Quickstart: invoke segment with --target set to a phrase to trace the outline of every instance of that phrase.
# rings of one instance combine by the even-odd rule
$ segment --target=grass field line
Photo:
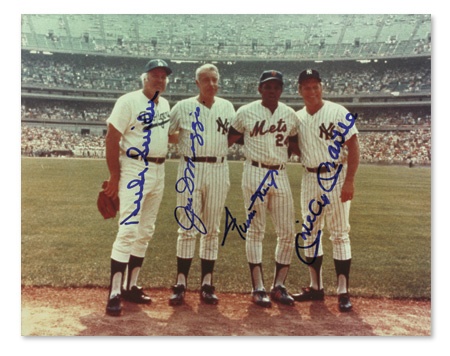
[[[105,159],[22,158],[21,226],[22,238],[22,285],[27,286],[77,287],[90,286],[106,287],[109,282],[109,258],[117,230],[118,219],[104,220],[97,210],[96,200],[101,184],[109,176]],[[352,267],[350,284],[351,292],[358,296],[400,298],[431,298],[431,170],[394,166],[361,165],[356,178],[356,191],[351,210]],[[178,227],[173,215],[176,199],[175,183],[179,160],[167,160],[164,196],[157,219],[154,238],[150,243],[140,278],[143,285],[153,288],[169,288],[174,282],[176,271],[176,244]],[[251,287],[248,266],[245,255],[245,243],[236,232],[230,232],[224,246],[220,246],[214,279],[217,289],[223,292],[248,292]],[[241,187],[243,162],[230,161],[230,176],[231,188],[225,204],[239,221],[245,221],[245,211]],[[267,290],[273,277],[276,236],[271,219],[268,217],[263,251],[264,271]],[[329,235],[325,228],[323,240],[324,254],[323,279],[327,294],[336,293],[336,283]],[[297,289],[309,283],[308,268],[294,255],[286,284],[289,289]],[[300,164],[292,163],[287,168],[294,199],[296,219],[301,221],[300,204],[301,179],[304,170]],[[198,246],[189,279],[192,289],[199,285],[200,273]],[[301,224],[297,223],[295,228],[300,232]],[[224,216],[221,227],[222,234],[224,230]]]

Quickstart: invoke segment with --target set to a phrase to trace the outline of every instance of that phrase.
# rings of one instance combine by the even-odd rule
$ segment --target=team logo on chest
[[[335,125],[333,123],[329,123],[328,127],[326,128],[324,123],[322,123],[322,124],[319,128],[320,130],[319,135],[320,133],[320,138],[327,140],[328,140],[332,139],[333,135],[333,130],[335,129]]]
[[[277,125],[270,125],[267,129],[266,126],[266,120],[264,120],[256,122],[254,127],[250,133],[251,137],[260,135],[264,135],[268,133],[282,132],[286,132],[287,130],[287,126],[284,120],[280,119],[277,123]]]
[[[230,124],[228,121],[228,119],[225,119],[225,121],[221,121],[223,120],[219,117],[216,121],[217,125],[217,131],[222,133],[224,135],[228,133],[229,126]]]

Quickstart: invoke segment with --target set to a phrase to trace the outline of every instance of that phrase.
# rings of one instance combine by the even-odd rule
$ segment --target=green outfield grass
[[[22,158],[22,285],[66,287],[107,286],[109,282],[110,253],[117,229],[118,219],[103,220],[96,207],[96,200],[102,181],[108,177],[106,162],[101,160]],[[353,295],[367,296],[431,298],[431,168],[393,167],[361,165],[357,175],[356,192],[351,211],[352,266],[350,286]],[[177,162],[168,161],[166,165],[165,194],[158,217],[155,236],[149,247],[140,280],[143,287],[160,288],[170,287],[175,281],[177,224],[173,216],[176,199],[175,185]],[[251,286],[248,266],[245,255],[245,243],[236,232],[229,232],[224,246],[220,247],[214,278],[217,291],[250,292]],[[230,162],[231,189],[225,204],[241,224],[246,218],[241,188],[242,162]],[[274,252],[276,239],[270,218],[264,243],[264,270],[266,289],[270,288],[274,266]],[[307,267],[294,256],[286,284],[292,293],[310,282]],[[326,292],[334,295],[336,287],[330,242],[325,231],[324,250],[325,254],[323,276]],[[295,200],[296,218],[300,220],[300,190],[302,171],[300,165],[288,165],[288,171]],[[198,289],[200,281],[200,264],[196,255],[189,278],[189,289]],[[302,224],[297,224],[298,232]]]

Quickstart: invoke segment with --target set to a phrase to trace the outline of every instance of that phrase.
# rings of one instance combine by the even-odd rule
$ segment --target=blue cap
[[[281,72],[274,70],[267,70],[262,73],[260,77],[260,84],[272,80],[276,80],[282,83],[283,85],[283,75]]]
[[[167,75],[170,75],[172,72],[168,65],[164,60],[160,59],[153,59],[148,62],[145,67],[145,72],[148,72],[156,68],[164,68],[166,71]]]

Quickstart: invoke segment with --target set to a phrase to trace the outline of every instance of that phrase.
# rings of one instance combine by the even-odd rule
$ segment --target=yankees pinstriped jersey
[[[294,110],[283,103],[279,102],[277,108],[273,114],[269,109],[263,106],[261,100],[258,100],[240,107],[237,112],[235,121],[232,125],[237,131],[244,134],[244,153],[247,159],[270,165],[276,165],[285,164],[288,160],[288,154],[287,149],[289,141],[288,137],[297,134],[297,117]]]
[[[226,157],[228,153],[228,145],[227,140],[228,128],[235,118],[235,111],[233,105],[229,101],[215,96],[215,102],[210,109],[197,101],[197,97],[193,97],[178,102],[173,108],[170,114],[171,122],[169,132],[171,134],[179,130],[179,151],[182,156],[192,157],[194,148],[196,157]],[[197,117],[202,126],[197,130],[204,140],[196,140],[192,141],[191,134],[193,133],[192,126]],[[199,115],[195,115],[198,109]]]
[[[206,107],[194,97],[179,101],[173,108],[170,114],[171,122],[169,133],[179,132],[179,141],[178,146],[181,157],[178,168],[176,188],[178,193],[176,214],[178,224],[177,257],[187,259],[193,258],[195,253],[196,236],[201,232],[199,255],[200,259],[216,260],[218,255],[218,235],[220,231],[220,222],[225,202],[230,186],[227,156],[228,150],[228,128],[235,118],[235,111],[231,102],[215,96],[215,101],[211,108]],[[186,176],[192,177],[192,181],[188,186],[186,182]],[[185,159],[194,157],[200,161],[194,160],[188,163]],[[194,214],[199,217],[193,221]],[[216,161],[210,161],[213,157]],[[203,160],[207,158],[207,163]]]
[[[122,152],[126,152],[128,148],[133,147],[142,148],[143,140],[145,133],[143,129],[151,124],[151,140],[149,146],[149,157],[165,157],[168,150],[168,136],[170,107],[168,101],[162,97],[158,97],[158,103],[154,105],[154,115],[151,123],[149,115],[144,116],[150,106],[148,98],[144,95],[142,90],[138,90],[126,94],[120,97],[117,101],[110,116],[107,120],[107,124],[112,124],[122,135],[120,146]]]
[[[313,115],[308,114],[305,107],[297,112],[299,119],[299,145],[301,153],[301,161],[304,166],[310,168],[317,168],[321,163],[330,162],[342,163],[343,165],[336,184],[331,191],[326,192],[319,186],[317,173],[306,172],[303,176],[301,194],[301,207],[303,219],[310,233],[304,233],[305,241],[305,246],[312,245],[320,230],[323,230],[326,221],[333,247],[333,258],[337,260],[347,260],[351,258],[351,247],[349,234],[350,230],[349,218],[351,201],[341,202],[341,191],[345,180],[347,169],[346,163],[348,154],[345,145],[341,150],[337,160],[333,159],[329,151],[329,146],[333,144],[333,131],[346,132],[343,128],[339,126],[339,122],[347,126],[351,126],[346,117],[349,112],[345,107],[329,101],[323,100],[324,104],[321,109]],[[346,141],[359,132],[354,124],[348,131],[344,137]],[[324,179],[331,179],[336,173],[335,169],[330,172],[320,173],[320,177]],[[323,256],[323,249],[322,242],[324,237],[322,236],[316,256]],[[305,256],[314,258],[314,248],[305,249]],[[317,216],[312,213],[317,211],[319,204],[324,204],[323,213]],[[314,223],[309,223],[308,217],[314,217]]]
[[[328,148],[332,143],[333,129],[342,133],[345,130],[337,124],[340,122],[345,125],[350,125],[345,116],[349,113],[347,109],[341,105],[325,100],[323,100],[324,104],[320,110],[313,115],[308,114],[306,107],[296,112],[299,119],[298,124],[299,146],[301,153],[301,163],[306,167],[318,167],[321,163],[334,161],[330,155]],[[336,163],[345,163],[347,160],[347,150],[343,148]],[[344,138],[346,140],[350,139],[353,135],[359,132],[354,124]]]

